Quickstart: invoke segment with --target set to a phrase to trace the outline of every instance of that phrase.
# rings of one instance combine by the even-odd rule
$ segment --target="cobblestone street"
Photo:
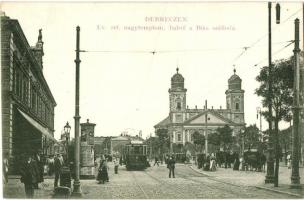
[[[260,198],[279,199],[294,198],[296,197],[283,194],[275,193],[271,191],[262,190],[249,186],[239,186],[218,180],[200,173],[198,173],[186,165],[176,165],[176,178],[168,178],[168,170],[164,165],[160,166],[153,166],[143,171],[127,171],[124,167],[120,167],[118,174],[114,174],[113,166],[111,164],[109,174],[110,178],[110,182],[103,184],[97,184],[97,180],[81,180],[81,186],[83,194],[83,198],[90,199],[175,199],[213,198],[251,198],[255,199]],[[10,179],[9,184],[4,189],[4,198],[25,198],[23,186],[18,179]],[[46,179],[39,190],[35,190],[35,198],[51,198],[53,193],[53,179]]]

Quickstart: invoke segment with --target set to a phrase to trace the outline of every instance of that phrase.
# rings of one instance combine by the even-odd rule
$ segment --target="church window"
[[[235,104],[236,110],[239,110],[239,103],[237,103]]]

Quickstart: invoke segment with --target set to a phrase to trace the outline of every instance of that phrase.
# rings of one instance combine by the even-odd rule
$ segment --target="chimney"
[[[213,111],[213,107],[212,105],[212,109]]]
[[[37,40],[36,46],[32,47],[31,48],[32,51],[42,71],[43,67],[43,61],[42,57],[44,56],[43,46],[44,42],[42,40],[42,29],[39,29],[38,42]]]
[[[197,105],[195,105],[195,109],[197,109]]]
[[[220,106],[220,111],[222,108],[222,106]]]

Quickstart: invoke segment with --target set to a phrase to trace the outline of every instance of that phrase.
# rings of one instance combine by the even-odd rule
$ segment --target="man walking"
[[[26,196],[28,198],[33,198],[34,196],[34,188],[37,182],[37,175],[36,170],[34,165],[35,165],[34,161],[32,157],[28,155],[26,155],[23,162],[20,170],[21,178],[21,182],[24,183]]]
[[[61,154],[57,154],[54,159],[54,169],[55,175],[54,186],[55,188],[58,187],[58,181],[60,177],[61,171],[61,169],[63,165],[63,161],[61,156],[59,155]]]
[[[171,172],[174,179],[175,177],[174,171],[175,169],[175,161],[172,156],[170,156],[167,167],[169,170],[169,178],[171,178]]]

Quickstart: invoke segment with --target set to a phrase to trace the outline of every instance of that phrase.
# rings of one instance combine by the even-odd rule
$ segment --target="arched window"
[[[181,102],[177,102],[177,110],[181,110]]]
[[[235,106],[236,110],[239,110],[239,103],[236,103]]]

